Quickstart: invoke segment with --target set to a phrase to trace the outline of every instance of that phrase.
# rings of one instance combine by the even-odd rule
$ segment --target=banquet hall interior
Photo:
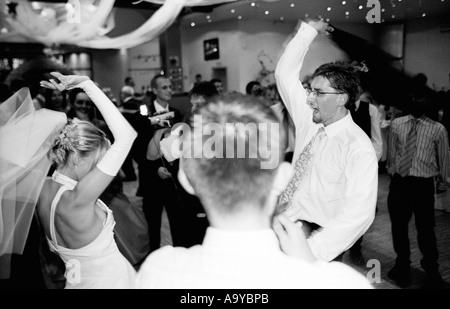
[[[295,30],[299,20],[318,17],[336,28],[336,36],[318,36],[312,43],[306,56],[299,78],[303,81],[321,64],[333,61],[355,61],[368,64],[369,73],[374,73],[368,84],[373,97],[373,103],[389,112],[384,124],[388,122],[395,112],[399,92],[419,74],[426,76],[426,88],[443,95],[436,118],[449,130],[450,126],[444,119],[449,119],[450,107],[450,0],[184,0],[47,0],[43,2],[24,0],[0,0],[0,83],[8,86],[12,95],[14,82],[20,81],[29,87],[32,94],[39,92],[39,81],[53,71],[69,74],[87,75],[119,105],[124,81],[128,76],[133,79],[134,96],[141,100],[150,88],[150,80],[160,73],[170,77],[173,90],[170,106],[179,110],[184,117],[190,110],[189,93],[198,75],[205,81],[220,79],[225,92],[245,93],[249,81],[259,81],[263,88],[275,84],[274,71],[285,44]],[[377,210],[374,222],[364,236],[362,247],[363,263],[353,261],[347,253],[342,261],[366,276],[372,277],[375,289],[402,289],[386,275],[395,262],[387,200],[390,178],[380,159]],[[440,273],[446,282],[445,289],[450,287],[450,192],[435,195],[435,229],[439,254]],[[416,229],[413,218],[409,225],[409,237],[411,242],[412,282],[406,289],[419,289],[425,275],[420,265],[421,254],[416,239]],[[142,196],[138,194],[139,182],[138,178],[121,182],[120,189],[133,212],[133,216],[142,211]],[[40,282],[32,278],[27,282],[1,283],[0,288],[61,288],[56,282]],[[161,231],[161,246],[172,243],[167,215],[164,210]],[[135,174],[139,173],[137,165],[133,162]],[[8,98],[3,92],[1,102]],[[133,218],[129,218],[127,224],[133,224]],[[140,251],[144,245],[138,244]]]

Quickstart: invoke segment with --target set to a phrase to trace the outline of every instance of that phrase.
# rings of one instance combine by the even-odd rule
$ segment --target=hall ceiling
[[[241,19],[259,19],[275,21],[295,21],[306,16],[320,16],[333,22],[365,23],[368,12],[373,8],[375,2],[380,2],[382,22],[401,22],[406,20],[427,19],[437,19],[443,22],[450,22],[450,0],[238,0],[235,2],[206,6],[186,7],[180,15],[187,17],[198,25],[200,24],[221,21]],[[161,5],[139,0],[115,0],[115,7],[155,10]],[[63,0],[47,0],[43,2],[58,3],[68,2]]]
[[[258,19],[276,22],[288,21],[293,22],[306,17],[315,17],[319,16],[331,22],[367,23],[366,16],[375,7],[374,3],[379,1],[373,0],[255,0],[242,0],[217,6],[211,13],[205,13],[201,14],[197,13],[185,16],[185,20],[198,25],[206,23],[212,23],[220,21],[233,20]],[[411,20],[432,19],[448,23],[450,20],[450,0],[379,0],[380,6],[380,21],[383,23],[398,23]]]

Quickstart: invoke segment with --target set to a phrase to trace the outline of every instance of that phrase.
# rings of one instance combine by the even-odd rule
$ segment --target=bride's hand
[[[70,90],[74,88],[79,84],[84,81],[89,80],[89,77],[85,76],[71,75],[62,75],[61,73],[57,72],[51,72],[50,74],[57,78],[60,82],[56,82],[53,78],[48,81],[41,81],[40,84],[42,87],[49,88],[49,89],[62,91],[66,90]]]

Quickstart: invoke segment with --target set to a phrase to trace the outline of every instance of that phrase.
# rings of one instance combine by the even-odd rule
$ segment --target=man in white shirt
[[[240,95],[229,95],[201,105],[193,111],[189,126],[184,128],[183,150],[178,177],[180,182],[187,191],[198,196],[204,206],[210,225],[207,230],[203,243],[189,248],[164,247],[150,254],[140,268],[137,280],[138,288],[222,289],[317,288],[372,288],[367,279],[345,264],[334,262],[314,261],[304,236],[293,223],[283,216],[276,217],[272,230],[272,223],[278,197],[289,180],[284,176],[292,172],[292,166],[286,162],[280,163],[284,149],[285,132],[279,128],[279,120],[270,108],[261,104],[257,98]],[[211,144],[211,138],[215,141],[215,148]]]
[[[370,95],[367,91],[362,91],[358,99],[355,103],[355,108],[351,110],[351,115],[354,122],[367,134],[371,141],[376,153],[378,162],[381,158],[383,150],[383,143],[381,134],[380,119],[380,115],[377,107],[372,103],[372,99]],[[361,251],[362,247],[363,236],[361,236],[349,250],[351,261],[357,265],[364,266],[366,263]]]
[[[280,200],[287,209],[286,213],[293,222],[300,220],[312,229],[307,230],[308,243],[315,257],[328,261],[342,258],[342,254],[348,249],[367,231],[374,219],[377,195],[378,177],[377,157],[370,140],[361,128],[356,125],[352,119],[349,110],[356,101],[359,90],[359,80],[353,68],[342,63],[334,63],[322,65],[314,73],[311,80],[311,88],[305,91],[299,78],[300,69],[309,46],[318,33],[326,34],[333,29],[321,21],[311,21],[302,24],[297,33],[287,46],[277,65],[275,76],[280,94],[293,119],[296,129],[296,144],[293,159],[294,168],[301,172],[295,173],[287,190],[281,195]],[[315,146],[316,151],[309,163],[308,169],[302,171],[297,165],[297,159],[303,155],[302,151],[320,131],[325,131],[325,135]]]

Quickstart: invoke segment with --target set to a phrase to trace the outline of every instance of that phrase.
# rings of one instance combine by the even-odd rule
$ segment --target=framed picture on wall
[[[212,60],[219,59],[220,55],[219,50],[219,42],[218,38],[213,38],[215,39],[204,40],[204,59],[207,60]]]

